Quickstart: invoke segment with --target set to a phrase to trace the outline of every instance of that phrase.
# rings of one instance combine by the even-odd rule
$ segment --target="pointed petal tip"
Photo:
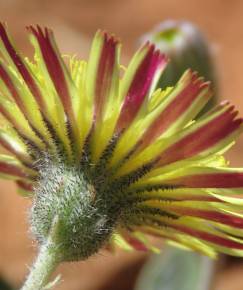
[[[149,41],[146,41],[138,50],[138,52],[147,51],[147,53],[151,53],[152,55],[156,56],[158,60],[159,60],[163,63],[166,63],[166,65],[169,61],[169,57],[159,49],[157,49],[155,44]]]
[[[60,53],[55,43],[54,35],[52,30],[46,27],[42,28],[38,25],[34,26],[30,26],[28,28],[33,35],[36,40],[38,45],[41,52],[42,58],[48,72],[49,76],[56,91],[62,103],[64,110],[69,120],[73,125],[74,116],[71,99],[70,89],[71,83],[71,79],[69,73],[67,69]]]
[[[129,81],[126,82],[127,86],[126,89],[125,96],[116,128],[117,131],[128,127],[132,123],[144,102],[149,96],[154,89],[157,83],[162,72],[165,68],[168,62],[168,57],[159,50],[156,50],[155,45],[147,42],[137,51],[130,65],[130,71],[132,66],[137,68],[135,69],[133,68],[134,71],[132,75],[127,74],[129,77]],[[135,59],[137,63],[136,66],[133,62]]]
[[[31,33],[37,37],[49,37],[47,36],[53,33],[51,29],[47,27],[42,27],[41,25],[37,24],[36,25],[32,25],[26,26],[27,31]]]
[[[5,22],[0,21],[0,33],[2,33],[2,31],[6,31],[6,26],[7,26]]]
[[[7,23],[5,22],[0,21],[0,35],[2,38],[2,35],[7,34]]]
[[[100,29],[95,33],[95,37],[93,38],[101,38],[103,39],[105,43],[110,45],[113,46],[119,45],[121,43],[120,38],[116,37],[117,36],[113,33],[109,33],[105,30]]]
[[[228,100],[224,100],[220,102],[220,105],[225,106],[223,105],[227,105],[231,102]]]

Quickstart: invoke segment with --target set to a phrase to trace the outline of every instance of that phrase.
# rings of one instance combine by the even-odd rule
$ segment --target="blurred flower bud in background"
[[[143,43],[149,41],[155,44],[158,49],[159,49],[169,57],[170,61],[162,75],[157,87],[165,88],[169,86],[175,86],[182,74],[189,68],[195,71],[207,81],[211,82],[214,94],[207,104],[198,116],[200,116],[216,104],[218,93],[218,86],[215,66],[214,65],[211,47],[200,29],[191,22],[185,21],[168,20],[161,23],[148,33],[143,36],[140,41]],[[184,289],[192,290],[196,289],[205,290],[211,289],[213,282],[213,274],[215,271],[216,265],[214,261],[206,257],[201,256],[196,253],[189,253],[180,249],[165,247],[161,255],[154,255],[145,265],[138,278],[135,290],[154,289],[169,290]]]
[[[158,86],[163,88],[169,86],[174,86],[182,74],[189,68],[196,72],[207,80],[211,82],[214,93],[214,98],[211,99],[208,104],[200,114],[208,110],[215,102],[217,98],[218,92],[217,78],[213,61],[212,60],[212,53],[210,45],[203,34],[197,26],[190,22],[186,21],[167,20],[167,21],[162,22],[152,30],[144,35],[141,39],[142,42],[149,41],[153,43],[163,52],[169,57],[170,61],[161,78]]]

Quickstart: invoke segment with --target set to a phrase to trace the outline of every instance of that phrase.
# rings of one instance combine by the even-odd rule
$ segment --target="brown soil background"
[[[26,36],[25,26],[31,24],[40,24],[53,28],[62,51],[66,53],[74,53],[82,57],[87,57],[92,35],[99,28],[104,28],[120,36],[123,42],[123,59],[125,63],[136,47],[136,41],[144,32],[148,31],[159,22],[168,19],[185,19],[195,22],[202,30],[212,44],[221,88],[220,99],[231,99],[243,115],[243,0],[206,0],[202,1],[184,0],[121,0],[48,0],[0,0],[0,19],[6,21],[18,46],[26,53],[30,55],[32,51]],[[30,236],[27,232],[27,212],[30,205],[29,201],[16,195],[14,185],[10,182],[0,180],[0,273],[15,286],[20,285],[27,272],[35,253],[35,246],[31,241]],[[119,252],[114,256],[104,253],[92,258],[86,262],[61,265],[59,269],[65,282],[58,289],[77,290],[132,290],[136,276],[142,264],[146,259],[145,255],[137,253],[130,254]],[[220,271],[216,277],[215,290],[243,290],[243,260],[234,261]],[[243,154],[242,150],[243,140],[242,137],[229,155],[233,165],[238,166],[243,163]]]

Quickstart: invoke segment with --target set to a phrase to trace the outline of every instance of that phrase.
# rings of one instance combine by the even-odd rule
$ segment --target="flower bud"
[[[169,86],[174,86],[184,71],[190,68],[194,71],[196,71],[207,80],[211,82],[215,93],[217,94],[217,82],[215,74],[215,69],[212,60],[210,47],[202,32],[192,23],[185,21],[181,21],[167,20],[169,21],[162,22],[150,32],[146,34],[142,37],[142,42],[148,40],[155,44],[157,48],[158,48],[169,57],[170,61],[159,82],[158,86],[163,88]],[[207,111],[214,103],[216,97],[213,97],[205,108]]]

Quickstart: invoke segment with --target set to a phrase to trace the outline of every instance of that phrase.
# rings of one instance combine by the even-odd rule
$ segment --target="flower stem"
[[[40,290],[44,288],[48,282],[49,279],[51,275],[59,263],[57,252],[53,244],[49,241],[47,241],[47,243],[43,245],[40,249],[40,251],[36,261],[33,266],[29,275],[24,285],[21,289],[22,290]]]

